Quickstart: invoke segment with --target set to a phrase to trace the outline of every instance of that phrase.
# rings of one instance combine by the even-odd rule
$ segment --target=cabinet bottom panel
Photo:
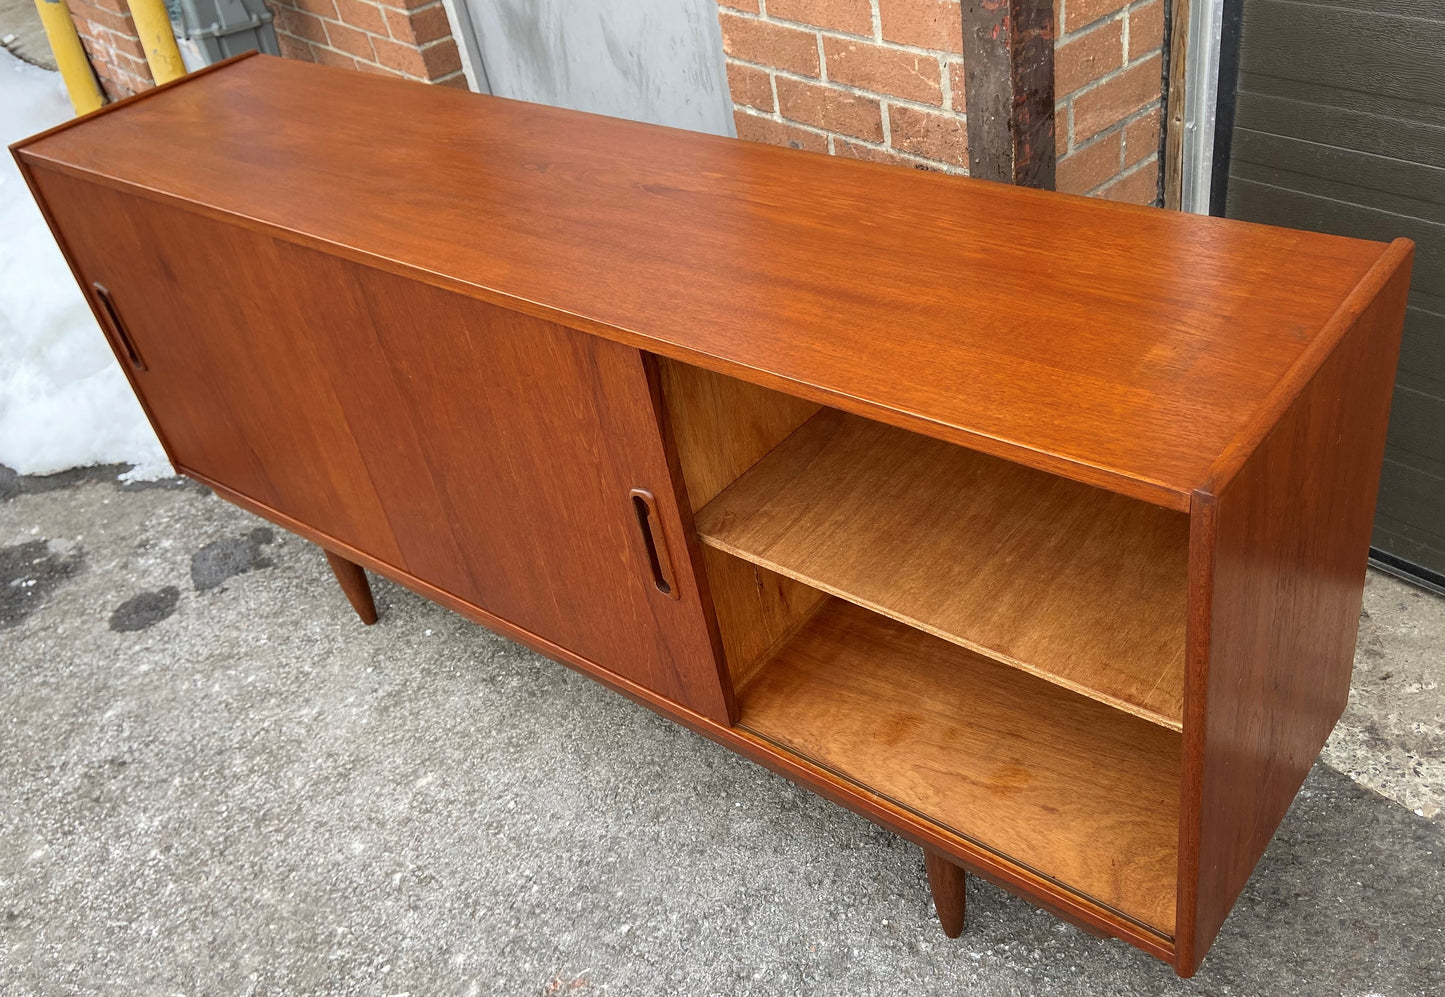
[[[916,814],[1167,936],[1175,931],[1180,735],[841,600],[829,599],[779,647],[740,694],[741,726]]]

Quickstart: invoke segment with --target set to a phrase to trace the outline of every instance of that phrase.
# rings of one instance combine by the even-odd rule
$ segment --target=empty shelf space
[[[1185,639],[1188,520],[1184,515],[842,412],[824,408],[699,511],[696,522],[702,542],[1171,729],[1181,730]]]
[[[1166,935],[1173,935],[1175,918],[1180,750],[1179,735],[840,600],[830,599],[783,644],[741,694],[741,726],[775,744]]]

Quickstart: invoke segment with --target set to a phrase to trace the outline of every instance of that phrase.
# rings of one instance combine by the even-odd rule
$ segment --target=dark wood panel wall
[[[967,134],[970,176],[1049,190],[1055,186],[1054,11],[1052,0],[966,0],[962,5]]]
[[[1373,239],[1407,236],[1417,243],[1415,275],[1409,300],[1373,542],[1376,548],[1437,574],[1445,572],[1445,168],[1445,6],[1413,0],[1344,0],[1334,5],[1302,7],[1284,0],[1244,0],[1244,18],[1226,214],[1231,217]]]

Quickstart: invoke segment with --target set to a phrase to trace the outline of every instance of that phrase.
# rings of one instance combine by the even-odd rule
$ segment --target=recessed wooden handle
[[[630,491],[630,497],[646,549],[653,581],[658,591],[672,599],[680,597],[675,581],[671,561],[654,496],[649,490],[636,488]]]
[[[139,371],[147,371],[147,366],[133,342],[112,301],[109,290],[98,282],[92,282],[92,288],[101,305],[112,332],[132,366]]]

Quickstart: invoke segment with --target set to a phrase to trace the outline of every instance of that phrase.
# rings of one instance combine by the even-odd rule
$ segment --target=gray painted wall
[[[1403,236],[1417,241],[1416,258],[1374,535],[1374,546],[1437,572],[1445,572],[1445,4],[1438,0],[1331,0],[1330,6],[1282,0],[1245,0],[1239,81],[1226,213],[1233,217],[1380,240]]]
[[[465,0],[475,33],[479,55],[492,94],[724,135],[735,134],[715,0]]]

